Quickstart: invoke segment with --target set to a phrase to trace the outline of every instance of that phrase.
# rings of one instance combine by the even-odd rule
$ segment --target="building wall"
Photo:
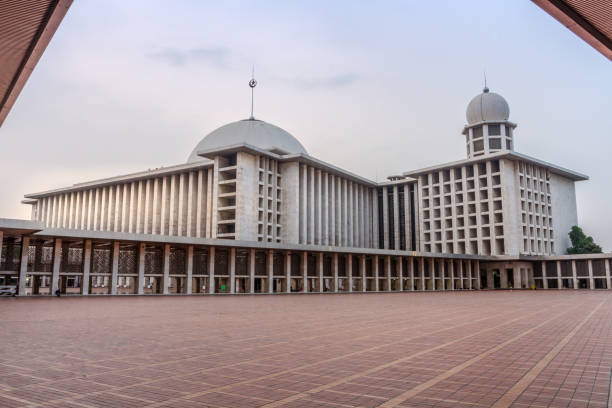
[[[518,163],[514,161],[506,159],[501,159],[500,166],[502,183],[503,213],[503,223],[505,234],[505,253],[508,255],[516,255],[521,253],[523,243],[522,236],[522,228],[520,204],[520,190],[518,168]]]
[[[301,244],[358,247],[376,247],[377,243],[373,236],[377,226],[377,218],[374,217],[376,204],[376,189],[312,166],[301,163],[299,169],[297,191],[290,189],[292,203],[295,199],[295,192],[299,203],[297,207],[298,223],[297,243]],[[289,208],[288,213],[291,225],[295,225],[295,216]],[[296,168],[292,168],[292,180],[295,179]]]
[[[378,218],[378,236],[374,238],[378,239],[378,248],[384,249],[407,250],[417,250],[415,228],[417,217],[415,201],[416,199],[416,183],[412,181],[380,187],[377,189],[378,212],[375,216]]]
[[[505,240],[503,203],[500,164],[499,160],[487,160],[479,163],[472,163],[457,167],[438,170],[419,176],[418,180],[420,224],[420,250],[426,252],[440,252],[462,254],[498,255],[506,253]]]
[[[210,198],[211,172],[207,168],[164,176],[155,177],[111,185],[56,194],[38,199],[34,212],[35,220],[43,222],[46,227],[86,230],[186,236],[193,237],[211,237],[211,202]]]
[[[523,242],[521,248],[521,254],[538,255],[550,255],[556,253],[554,242],[553,204],[552,199],[550,179],[552,175],[547,169],[528,162],[518,161],[518,175],[520,191],[520,203],[522,235]]]
[[[573,226],[578,225],[575,187],[575,183],[571,180],[555,174],[551,174],[550,179],[550,184],[552,203],[553,235],[555,253],[560,255],[566,253],[567,249],[571,244],[568,234]]]

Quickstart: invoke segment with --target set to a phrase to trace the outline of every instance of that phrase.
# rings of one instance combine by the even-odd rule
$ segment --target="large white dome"
[[[482,93],[473,98],[468,105],[466,112],[466,118],[469,125],[486,121],[506,121],[509,117],[509,106],[505,99],[500,94],[489,92],[489,88],[485,88]]]
[[[252,119],[246,119],[225,125],[215,130],[203,138],[196,146],[188,158],[188,162],[192,162],[206,159],[197,155],[198,151],[212,150],[226,146],[245,143],[266,150],[284,154],[299,153],[307,154],[306,150],[298,140],[286,131],[276,126],[260,120]]]

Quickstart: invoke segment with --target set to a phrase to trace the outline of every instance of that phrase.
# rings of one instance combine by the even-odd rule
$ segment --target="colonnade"
[[[41,276],[51,283],[44,294],[52,294],[59,290],[66,293],[66,278],[79,283],[78,290],[72,290],[73,294],[156,294],[237,293],[380,292],[436,290],[480,289],[480,261],[471,259],[404,256],[322,251],[306,251],[216,246],[133,243],[68,239],[56,237],[46,244],[49,250],[53,247],[52,268],[35,269],[42,263],[32,259],[43,253],[30,246],[30,236],[22,236],[21,241],[22,250],[18,269],[18,295],[43,294],[34,289]],[[108,270],[102,270],[92,262],[94,246],[107,248],[109,255]],[[158,269],[146,266],[146,257],[151,255],[151,244],[162,251]],[[65,265],[67,247],[68,240],[73,241],[70,247],[79,251],[78,265]],[[132,253],[138,260],[127,260]],[[193,256],[196,252],[205,255],[201,257]],[[125,244],[133,248],[126,251]],[[125,263],[135,266],[131,270]],[[238,271],[237,259],[241,267]],[[103,290],[94,285],[102,285]]]

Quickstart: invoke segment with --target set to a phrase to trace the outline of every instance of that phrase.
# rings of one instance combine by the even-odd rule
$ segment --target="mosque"
[[[253,117],[228,124],[211,132],[196,145],[185,163],[26,195],[23,203],[31,205],[31,221],[0,219],[0,235],[3,243],[0,272],[5,284],[16,284],[19,295],[52,294],[57,290],[69,294],[180,294],[392,291],[527,288],[610,288],[610,254],[567,257],[568,233],[577,222],[575,182],[587,180],[587,176],[514,151],[516,124],[509,120],[510,110],[506,99],[486,88],[468,103],[464,129],[466,157],[458,161],[405,172],[378,183],[312,157],[298,139],[281,128]]]

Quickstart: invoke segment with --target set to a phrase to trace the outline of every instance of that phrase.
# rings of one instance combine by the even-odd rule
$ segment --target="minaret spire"
[[[483,71],[484,77],[484,87],[483,91],[484,93],[488,93],[489,92],[489,88],[487,86],[487,82],[486,71],[487,70]]]
[[[254,89],[257,84],[257,82],[254,77],[254,67],[253,65],[252,72],[252,77],[250,81],[249,80],[249,85],[251,89],[251,111],[250,120],[254,120],[253,110],[254,106]]]

